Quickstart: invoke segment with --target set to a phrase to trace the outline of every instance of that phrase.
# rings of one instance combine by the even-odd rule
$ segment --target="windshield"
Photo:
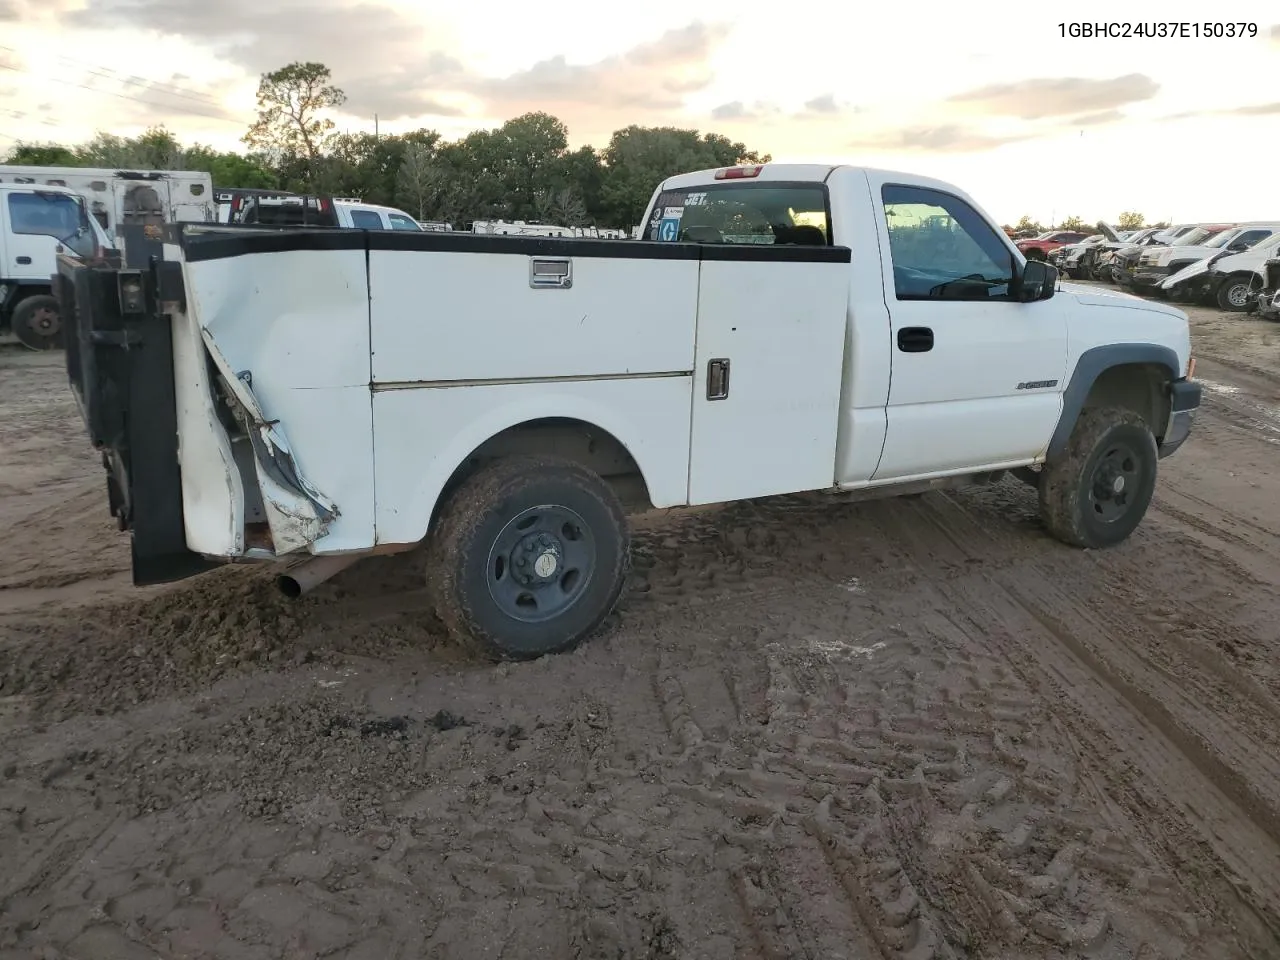
[[[1202,244],[1205,248],[1221,248],[1243,232],[1244,228],[1231,228],[1233,229],[1224,230]]]
[[[1192,246],[1202,244],[1204,241],[1213,236],[1213,232],[1205,228],[1198,227],[1173,241],[1178,245],[1183,245]]]
[[[723,244],[771,244],[826,245],[830,243],[826,190],[821,184],[771,184],[758,182],[745,184],[706,185],[661,191],[655,203],[643,235],[645,241],[688,242]]]
[[[82,258],[92,257],[97,245],[97,236],[91,227],[83,199],[77,195],[51,191],[38,191],[9,193],[8,208],[13,232],[17,234],[50,236],[65,245]]]

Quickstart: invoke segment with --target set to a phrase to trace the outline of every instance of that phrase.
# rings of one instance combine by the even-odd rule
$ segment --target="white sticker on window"
[[[678,219],[682,218],[684,207],[665,207],[663,213],[663,219]]]
[[[685,206],[695,206],[704,205],[706,200],[706,192],[698,192],[687,195],[685,202]]]

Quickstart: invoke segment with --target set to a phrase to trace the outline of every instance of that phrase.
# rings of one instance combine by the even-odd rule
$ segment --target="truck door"
[[[885,444],[873,480],[905,479],[1028,461],[1045,450],[1061,411],[1067,352],[1066,305],[1061,298],[1023,304],[1012,298],[1010,281],[1019,264],[1006,237],[968,199],[942,188],[898,184],[869,172],[870,190],[881,206],[875,219],[880,242],[885,300],[889,308],[892,355]]]
[[[152,180],[119,179],[113,182],[113,191],[118,215],[117,222],[123,224],[131,224],[161,226],[166,223],[169,204],[169,185],[167,181],[158,179]]]
[[[48,285],[57,269],[56,255],[62,248],[58,238],[72,236],[77,228],[82,210],[76,198],[66,193],[45,191],[33,188],[29,191],[4,191],[3,209],[0,213],[4,237],[3,247],[4,263],[0,276],[9,281],[36,281]]]
[[[646,236],[654,240],[698,241],[702,244],[695,342],[688,502],[699,504],[826,488],[833,486],[841,390],[850,250],[829,246],[826,186],[817,182],[739,181],[664,191]]]

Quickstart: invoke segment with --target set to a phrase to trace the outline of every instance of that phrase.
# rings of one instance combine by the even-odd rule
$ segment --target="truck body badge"
[[[1018,383],[1016,390],[1030,390],[1050,388],[1055,387],[1059,381],[1055,379],[1053,380],[1027,381]]]

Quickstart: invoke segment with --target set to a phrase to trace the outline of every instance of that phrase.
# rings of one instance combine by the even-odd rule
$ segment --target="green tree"
[[[65,146],[51,143],[41,144],[27,144],[20,141],[9,151],[5,162],[9,164],[31,166],[63,166],[72,167],[82,165],[74,150]]]
[[[435,162],[435,152],[432,147],[422,143],[410,143],[404,151],[404,157],[398,170],[396,198],[403,208],[412,213],[419,219],[424,220],[440,214],[444,196],[449,187],[449,173]]]
[[[1072,216],[1063,220],[1059,225],[1059,229],[1069,231],[1086,232],[1091,229],[1081,217],[1076,216]]]
[[[614,132],[603,154],[605,169],[600,196],[601,218],[611,226],[629,227],[638,223],[656,186],[664,179],[676,173],[746,163],[768,162],[770,158],[716,133],[699,136],[698,130],[669,127],[647,128],[633,125]]]
[[[1038,234],[1044,232],[1044,228],[1039,222],[1034,220],[1028,215],[1023,215],[1014,227],[1015,233],[1032,232]]]
[[[262,74],[257,94],[258,118],[241,140],[249,146],[271,156],[278,161],[302,162],[308,183],[319,173],[318,164],[335,124],[324,113],[345,103],[345,92],[330,83],[331,75],[328,66],[314,62],[294,62],[275,71]]]
[[[1130,230],[1139,230],[1144,228],[1145,218],[1142,213],[1135,211],[1125,211],[1120,214],[1117,223],[1118,228],[1123,231]]]
[[[222,152],[198,144],[186,149],[185,168],[189,170],[208,172],[215,187],[233,187],[274,189],[278,187],[278,177],[265,158],[260,155],[244,155],[228,152]]]
[[[81,166],[125,168],[157,170],[186,170],[186,151],[174,135],[162,125],[149,128],[140,136],[128,138],[100,130],[92,139],[76,148]]]

